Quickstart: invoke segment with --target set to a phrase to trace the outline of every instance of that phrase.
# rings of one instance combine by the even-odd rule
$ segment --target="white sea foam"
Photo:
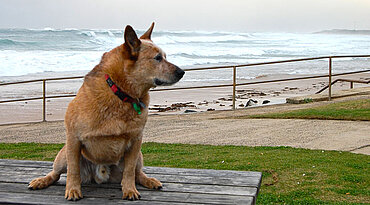
[[[370,54],[370,35],[304,34],[280,33],[243,33],[221,32],[161,31],[154,31],[152,40],[166,52],[168,60],[179,66],[213,65],[228,64],[241,64],[330,55]],[[123,43],[123,30],[61,29],[46,28],[44,29],[0,29],[0,76],[15,76],[47,71],[55,72],[81,70],[90,70],[98,63],[103,53]],[[326,63],[322,62],[323,66],[319,63],[303,63],[290,66],[277,66],[249,68],[245,71],[240,71],[238,77],[247,79],[262,74],[307,74],[326,73]],[[335,59],[335,62],[343,62],[342,66],[336,66],[337,70],[345,71],[356,70],[369,67],[369,59],[358,59],[347,58],[343,59]],[[196,74],[187,74],[186,81],[199,81],[222,80],[226,79],[224,75],[230,75],[219,71],[211,73],[207,72]],[[138,35],[144,32],[139,30]]]
[[[2,59],[0,66],[0,76],[14,76],[23,75],[31,73],[46,72],[58,72],[65,71],[86,70],[90,70],[98,63],[101,56],[101,52],[93,51],[86,52],[76,51],[17,51],[10,50],[6,51],[0,51],[0,59]]]

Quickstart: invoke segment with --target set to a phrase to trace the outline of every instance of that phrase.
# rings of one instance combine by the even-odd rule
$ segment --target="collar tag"
[[[134,110],[140,115],[141,114],[141,110],[137,103],[132,103]]]

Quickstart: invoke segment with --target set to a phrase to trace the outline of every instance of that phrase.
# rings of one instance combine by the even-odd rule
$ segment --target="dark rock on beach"
[[[198,111],[192,110],[185,110],[184,113],[194,113]]]
[[[265,100],[261,103],[263,104],[267,104],[271,102],[272,101],[266,100]]]
[[[193,102],[188,102],[186,103],[175,103],[171,105],[172,108],[176,108],[189,107],[195,107],[197,106],[193,105],[192,106]]]
[[[231,98],[225,99],[227,98],[220,98],[217,100],[224,101],[232,101],[232,99]]]
[[[255,92],[252,92],[248,93],[249,95],[254,96],[264,96],[268,95],[262,92],[257,92],[259,91]]]
[[[192,104],[195,102],[188,102],[186,103],[175,103],[170,105],[172,106],[160,105],[153,105],[153,107],[150,107],[149,110],[157,110],[159,112],[163,112],[175,110],[181,110],[179,109],[188,107],[195,108],[196,108],[196,106]]]
[[[249,99],[245,106],[246,107],[252,106],[253,105],[257,103],[258,103],[258,101],[253,99]]]

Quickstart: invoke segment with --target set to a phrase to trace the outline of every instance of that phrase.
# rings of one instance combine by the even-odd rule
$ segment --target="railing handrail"
[[[272,83],[286,81],[302,80],[309,79],[319,78],[328,77],[329,75],[327,74],[325,75],[319,75],[300,77],[291,78],[279,79],[273,80],[259,81],[244,83],[240,83],[234,84],[237,86],[251,85],[255,84]],[[226,87],[230,87],[234,85],[232,84],[225,84],[221,85],[216,85],[202,86],[186,87],[172,88],[154,89],[150,91],[169,91],[173,90],[190,89],[209,88]],[[356,71],[341,73],[335,74],[330,75],[332,76],[337,76],[354,74],[368,72],[370,72],[370,68],[366,70]]]
[[[332,58],[359,58],[370,57],[370,55],[338,55],[334,56],[323,56],[317,57],[301,58],[285,60],[275,61],[270,61],[258,63],[240,64],[231,65],[217,66],[208,67],[192,68],[182,69],[185,71],[191,71],[208,70],[221,69],[230,68],[237,67],[235,68],[246,67],[264,65],[278,64],[283,63],[295,62],[304,61],[316,60]],[[4,83],[0,83],[0,86],[15,84],[29,83],[47,81],[67,80],[74,79],[84,78],[84,76],[74,76],[70,77],[66,77],[48,78],[37,79],[24,81],[19,81]]]
[[[241,86],[258,84],[271,83],[287,81],[302,80],[327,77],[330,75],[315,75],[313,76],[300,77],[292,78],[279,79],[273,80],[259,81],[244,83],[235,84],[235,86]],[[223,84],[219,85],[200,86],[186,87],[172,88],[154,89],[150,90],[151,92],[160,91],[165,91],[182,90],[193,89],[212,88],[227,87],[231,87],[234,85],[232,84]],[[2,103],[17,102],[24,101],[39,100],[43,99],[43,97],[34,97],[30,98],[26,98],[16,99],[6,100],[0,101],[0,105]],[[354,74],[366,72],[370,72],[370,68],[366,70],[349,72],[344,73],[332,74],[332,76],[338,76]],[[77,95],[75,94],[68,94],[64,95],[56,95],[46,96],[45,98],[47,99],[60,98],[70,97],[74,97]],[[357,81],[352,81],[355,82]]]
[[[233,68],[233,84],[228,84],[214,85],[204,86],[182,87],[175,88],[153,89],[149,91],[159,91],[180,90],[193,89],[206,88],[229,87],[233,86],[232,102],[233,110],[237,109],[236,108],[236,101],[235,94],[237,86],[241,86],[257,84],[270,83],[288,81],[310,79],[316,78],[329,77],[328,84],[329,89],[328,100],[331,100],[331,94],[332,76],[346,75],[350,74],[361,73],[370,71],[370,69],[336,74],[332,74],[332,58],[357,58],[370,57],[370,55],[338,55],[336,56],[326,56],[285,60],[256,63],[233,65],[217,66],[200,68],[184,69],[186,71],[192,71],[207,70],[218,69]],[[327,75],[319,75],[300,77],[260,81],[243,83],[236,83],[236,68],[253,66],[266,65],[295,62],[302,61],[320,60],[321,59],[329,59],[329,71]],[[38,97],[18,99],[0,101],[0,103],[15,102],[33,100],[43,100],[43,121],[46,121],[46,99],[51,98],[57,98],[72,97],[76,96],[75,94],[46,96],[46,81],[66,80],[84,78],[84,76],[74,76],[72,77],[68,77],[48,78],[31,80],[5,83],[0,83],[0,87],[1,86],[16,84],[30,83],[37,82],[42,82],[42,88],[43,90],[42,97]],[[351,88],[354,86],[351,84]]]
[[[5,83],[0,83],[0,86],[16,84],[32,83],[34,82],[51,81],[62,80],[66,80],[75,79],[84,78],[84,76],[72,76],[70,77],[65,77],[51,78],[47,78],[31,80],[23,81],[17,81]]]
[[[351,84],[351,88],[353,87],[353,83],[357,83],[368,84],[370,83],[370,80],[361,80],[345,79],[337,79],[335,80],[330,84],[333,85],[338,82],[350,82]],[[328,85],[324,87],[315,93],[315,94],[319,94],[320,93],[330,87],[328,86],[330,85]]]

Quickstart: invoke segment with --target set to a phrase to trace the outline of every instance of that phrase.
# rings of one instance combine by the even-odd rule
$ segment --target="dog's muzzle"
[[[156,78],[154,80],[154,84],[157,86],[163,86],[172,85],[179,81],[184,75],[185,73],[185,71],[184,71],[178,67],[176,65],[176,69],[172,76],[172,79],[169,81]]]
[[[176,67],[175,74],[175,75],[178,79],[179,80],[182,78],[185,73],[185,71],[184,71],[178,67]]]

